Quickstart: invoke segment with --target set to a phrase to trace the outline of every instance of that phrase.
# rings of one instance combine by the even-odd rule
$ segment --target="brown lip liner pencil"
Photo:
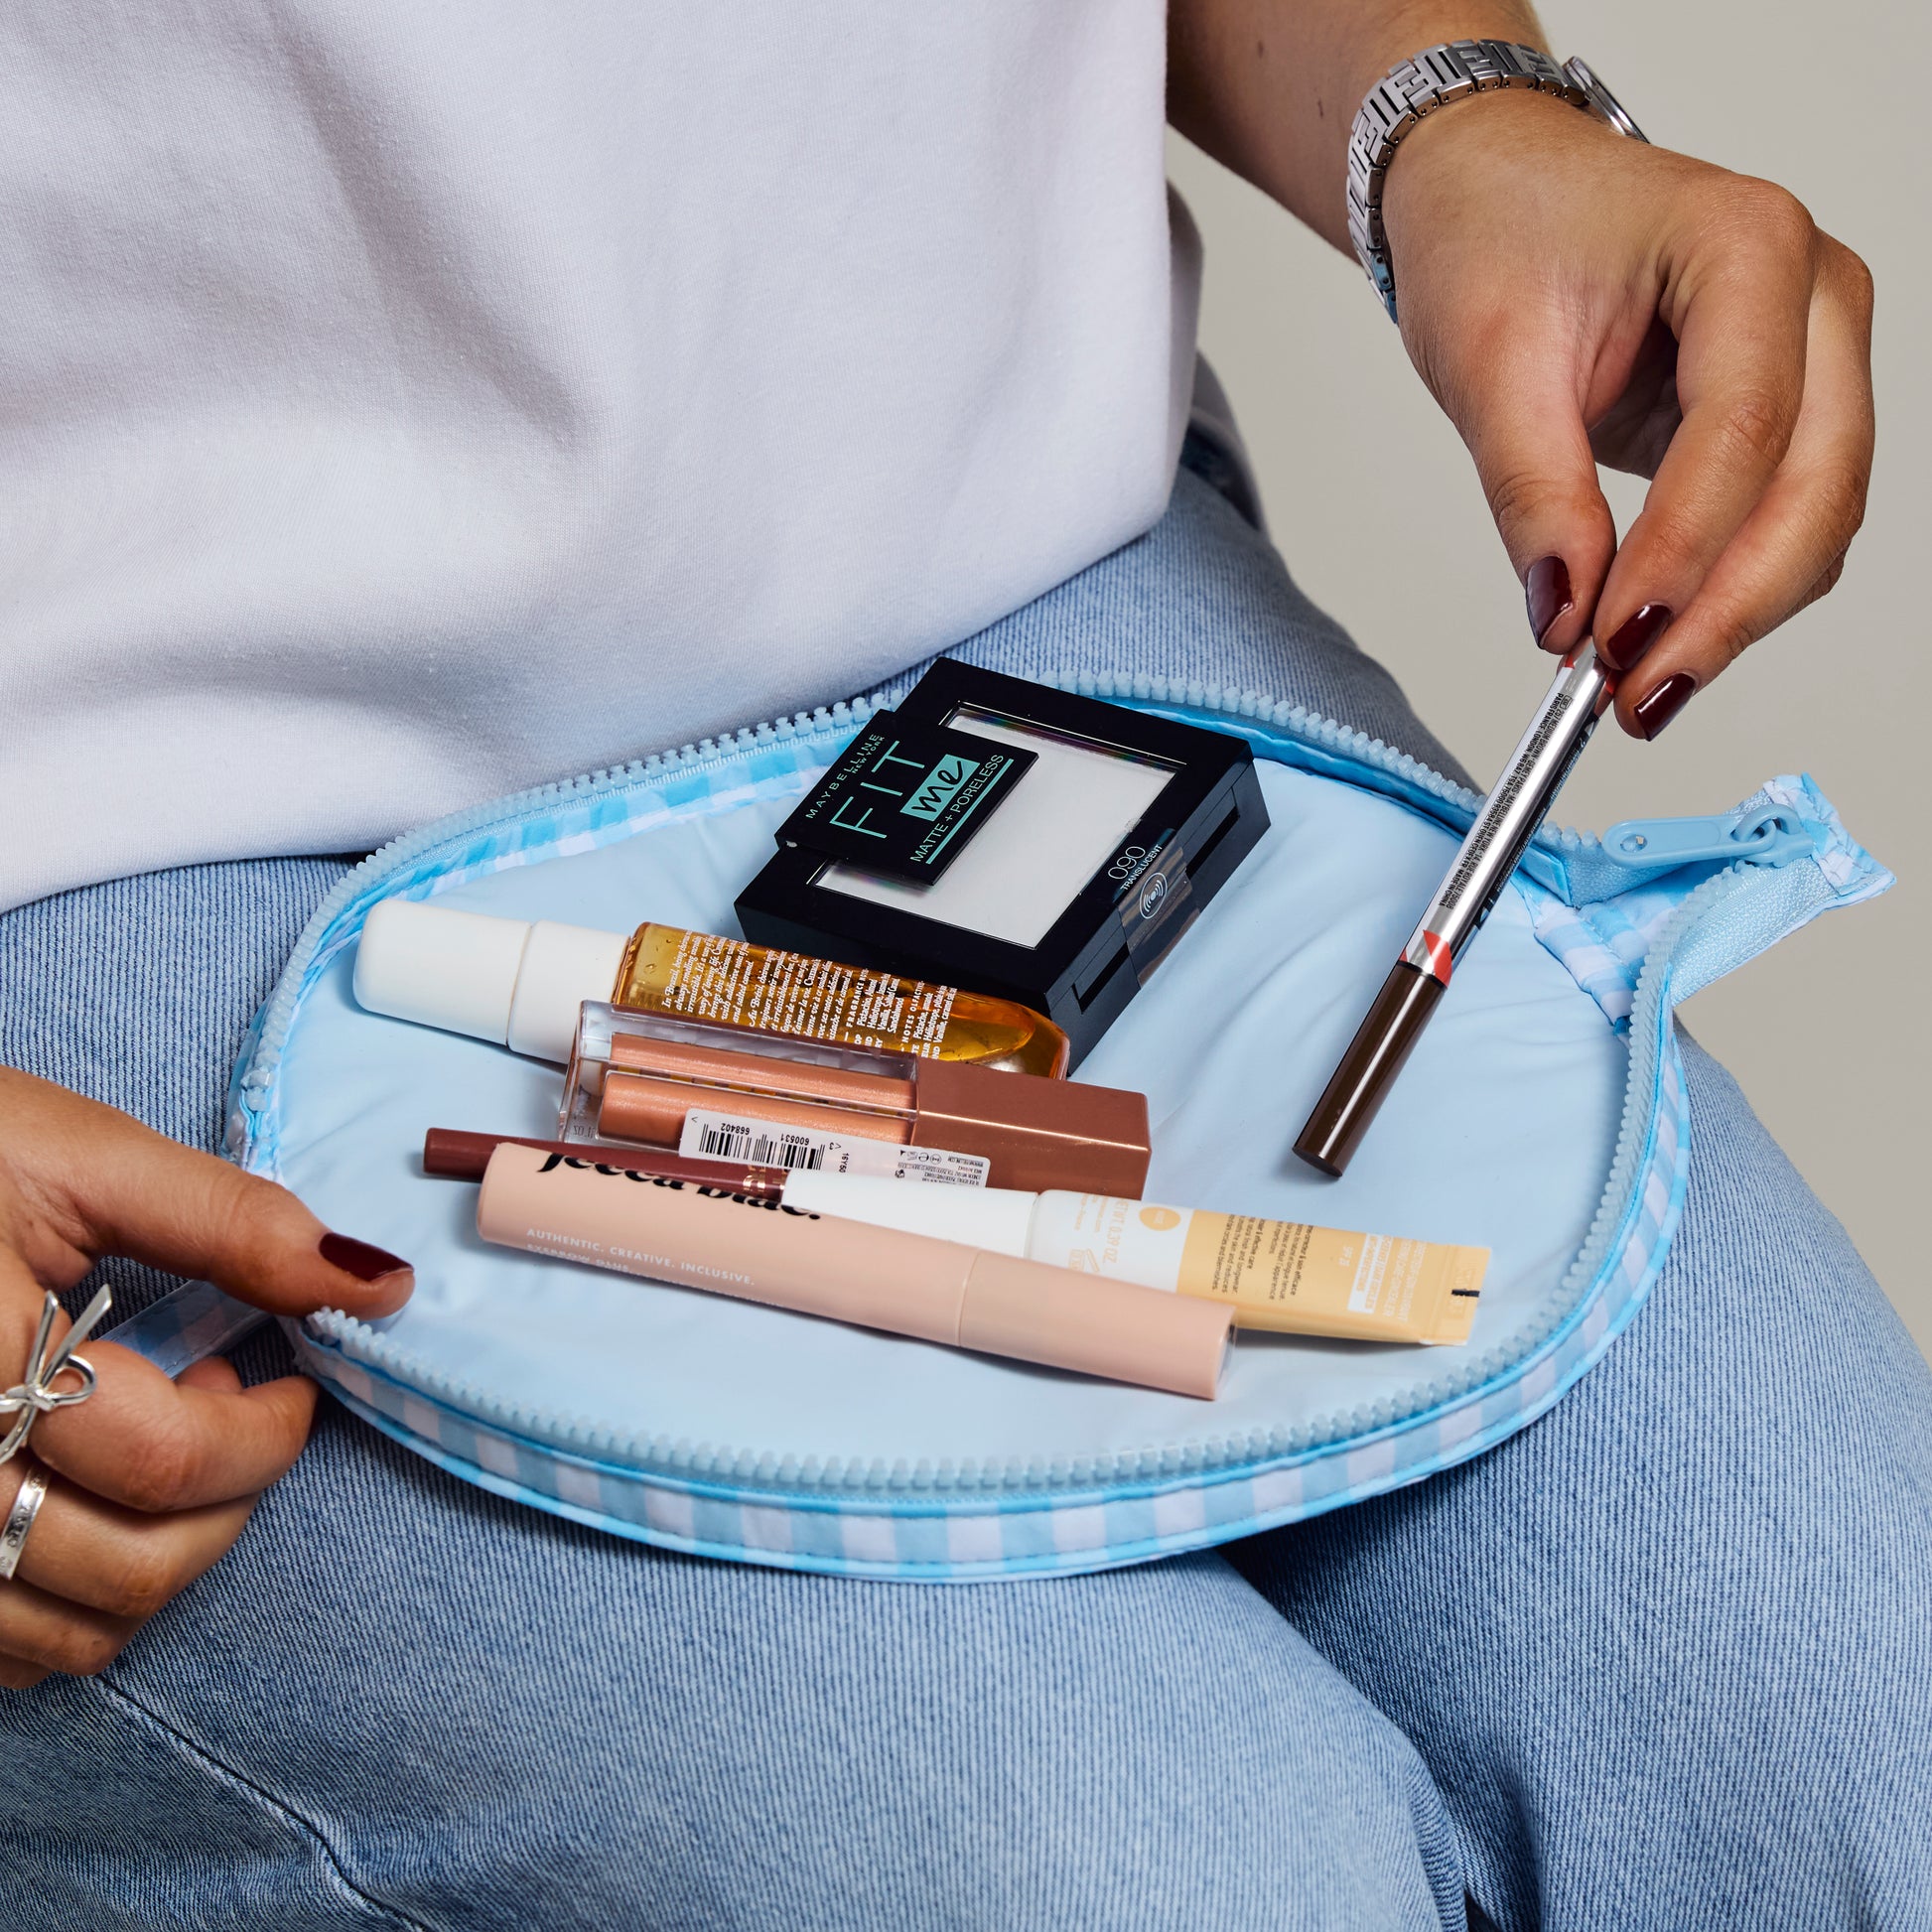
[[[501,1144],[527,1148],[593,1167],[608,1167],[620,1172],[637,1172],[750,1194],[757,1199],[780,1199],[786,1175],[784,1170],[683,1157],[660,1149],[558,1141],[501,1134],[433,1128],[426,1132],[422,1154],[423,1173],[430,1175],[478,1181],[483,1177],[491,1154]]]

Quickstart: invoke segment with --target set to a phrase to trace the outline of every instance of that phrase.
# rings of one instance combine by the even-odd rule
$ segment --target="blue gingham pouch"
[[[1826,908],[1875,895],[1890,883],[1806,779],[1783,778],[1717,818],[1543,834],[1475,944],[1377,1126],[1340,1182],[1302,1169],[1288,1145],[1470,819],[1475,796],[1376,741],[1250,693],[1083,679],[1070,688],[1246,736],[1258,759],[1273,829],[1081,1069],[1080,1077],[1147,1092],[1156,1133],[1150,1198],[1491,1248],[1473,1339],[1465,1348],[1402,1348],[1242,1332],[1213,1404],[1035,1369],[482,1245],[474,1232],[475,1187],[421,1176],[417,1156],[427,1127],[552,1132],[561,1076],[497,1047],[361,1012],[348,991],[356,936],[371,904],[393,896],[624,930],[643,919],[732,932],[731,898],[768,853],[772,832],[867,713],[841,706],[469,811],[384,848],[345,880],[311,923],[236,1066],[227,1131],[235,1159],[293,1187],[329,1222],[412,1259],[418,1290],[403,1313],[376,1325],[326,1312],[290,1328],[305,1367],[368,1422],[466,1479],[555,1513],[684,1552],[876,1579],[973,1581],[1088,1571],[1225,1541],[1423,1478],[1518,1431],[1572,1387],[1634,1314],[1663,1262],[1684,1198],[1688,1128],[1673,1004]]]

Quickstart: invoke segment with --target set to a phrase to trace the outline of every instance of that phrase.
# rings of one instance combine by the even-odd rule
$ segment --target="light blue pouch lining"
[[[1156,1131],[1148,1197],[1493,1249],[1471,1344],[1427,1350],[1241,1333],[1218,1401],[1202,1403],[1009,1363],[483,1246],[474,1233],[475,1188],[421,1176],[417,1153],[429,1125],[549,1133],[561,1080],[555,1070],[475,1041],[362,1013],[348,992],[354,940],[370,904],[395,895],[617,928],[644,919],[730,932],[732,897],[768,854],[772,830],[866,714],[844,706],[464,813],[382,850],[346,879],[313,920],[236,1067],[228,1124],[231,1153],[298,1191],[324,1219],[411,1258],[418,1291],[402,1314],[373,1326],[329,1312],[291,1329],[305,1366],[369,1422],[466,1479],[571,1518],[683,1551],[876,1579],[968,1581],[1086,1571],[1223,1541],[1416,1480],[1500,1441],[1557,1401],[1632,1316],[1663,1261],[1681,1206],[1689,1140],[1672,1005],[1820,911],[1890,884],[1806,779],[1779,779],[1733,814],[1618,828],[1609,841],[1546,832],[1468,954],[1402,1082],[1344,1179],[1327,1182],[1297,1164],[1288,1145],[1470,819],[1475,796],[1375,741],[1253,695],[1084,679],[1070,687],[1249,737],[1274,824],[1264,841],[1081,1069],[1081,1077],[1147,1092]]]

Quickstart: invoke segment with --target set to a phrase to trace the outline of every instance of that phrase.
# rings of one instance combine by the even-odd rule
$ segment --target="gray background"
[[[1846,1225],[1928,1353],[1932,1353],[1932,1286],[1923,1259],[1932,1186],[1927,1184],[1925,965],[1932,953],[1923,848],[1932,825],[1919,766],[1931,687],[1921,614],[1932,551],[1927,471],[1932,422],[1932,283],[1925,128],[1898,104],[1932,65],[1932,9],[1891,0],[1842,0],[1827,24],[1786,7],[1749,13],[1645,0],[1549,0],[1541,12],[1558,55],[1585,54],[1655,141],[1781,183],[1872,266],[1878,289],[1875,350],[1879,443],[1867,520],[1837,591],[1752,649],[1650,747],[1609,728],[1596,737],[1558,804],[1558,821],[1596,830],[1625,817],[1723,810],[1777,772],[1811,770],[1859,839],[1899,876],[1884,898],[1825,917],[1696,998],[1682,1011],[1688,1027],[1728,1064],[1800,1170]],[[1550,661],[1531,646],[1520,594],[1459,438],[1428,397],[1357,267],[1177,138],[1170,166],[1207,244],[1202,345],[1225,383],[1258,466],[1272,531],[1300,582],[1398,674],[1421,713],[1484,782],[1499,768],[1548,681]],[[1641,482],[1612,476],[1607,492],[1622,524],[1641,502]]]

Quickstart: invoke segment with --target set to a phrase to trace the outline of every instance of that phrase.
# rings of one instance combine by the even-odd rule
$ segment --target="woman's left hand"
[[[1509,91],[1447,105],[1410,132],[1390,165],[1383,200],[1403,338],[1416,366],[1468,445],[1544,647],[1563,652],[1587,634],[1620,674],[1616,710],[1625,730],[1650,739],[1748,645],[1833,587],[1863,516],[1873,446],[1869,271],[1782,189],[1620,136],[1592,117],[1547,95]],[[1654,479],[1644,508],[1619,546],[1595,470],[1597,462]]]

